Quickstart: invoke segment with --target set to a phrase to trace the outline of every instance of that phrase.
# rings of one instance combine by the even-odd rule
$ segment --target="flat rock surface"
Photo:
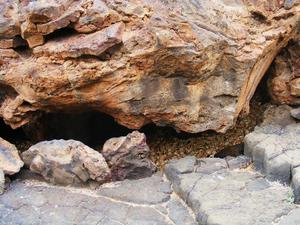
[[[26,179],[13,181],[4,194],[0,196],[0,225],[20,224],[24,225],[53,224],[57,225],[64,224],[84,224],[89,225],[96,224],[113,225],[117,224],[138,225],[185,225],[208,224],[228,225],[249,224],[253,225],[266,224],[297,225],[299,220],[298,210],[293,203],[293,196],[290,188],[275,182],[269,182],[261,175],[248,169],[249,159],[245,157],[223,159],[211,158],[198,160],[193,157],[187,157],[180,160],[170,162],[165,169],[168,180],[163,173],[157,173],[151,177],[137,180],[127,180],[104,185],[94,190],[83,188],[53,186],[40,181]]]
[[[255,131],[249,134],[245,138],[245,154],[250,156],[253,160],[255,168],[262,171],[269,179],[278,180],[284,183],[288,184],[291,182],[294,189],[296,202],[299,202],[300,194],[300,157],[299,153],[300,147],[300,141],[299,137],[300,133],[300,124],[291,124],[283,127],[276,125],[269,125],[261,127],[257,127]]]

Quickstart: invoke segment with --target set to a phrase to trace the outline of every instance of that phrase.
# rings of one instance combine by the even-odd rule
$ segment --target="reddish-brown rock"
[[[163,126],[167,125],[179,130],[190,132],[198,132],[209,130],[224,132],[233,125],[241,111],[248,111],[249,102],[260,80],[279,51],[295,36],[297,24],[299,20],[299,1],[215,0],[207,1],[193,0],[128,0],[124,1],[114,0],[99,1],[101,0],[53,0],[45,2],[26,0],[19,4],[6,0],[0,7],[2,11],[0,30],[0,39],[9,39],[19,36],[26,40],[32,50],[17,51],[21,57],[0,59],[0,83],[5,91],[1,92],[0,115],[8,125],[14,128],[20,127],[37,117],[42,112],[56,111],[93,110],[100,111],[111,115],[120,123],[130,128],[138,128],[150,122]]]
[[[275,103],[281,104],[300,105],[300,34],[295,39],[291,41],[289,45],[277,56],[270,71],[271,75],[269,79],[269,90],[272,98]]]

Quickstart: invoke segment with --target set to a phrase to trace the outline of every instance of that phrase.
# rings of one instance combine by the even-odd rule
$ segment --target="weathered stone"
[[[14,2],[10,10],[8,0],[4,4],[0,34],[7,32],[7,39],[20,35],[29,42],[32,47],[42,43],[42,36],[47,41],[25,57],[5,60],[0,66],[0,83],[9,87],[17,93],[13,98],[9,93],[3,93],[4,101],[0,103],[0,116],[14,129],[34,120],[42,111],[55,112],[61,110],[71,112],[75,109],[79,111],[95,110],[109,114],[124,126],[135,129],[152,122],[162,126],[169,125],[178,130],[190,132],[198,132],[209,130],[224,132],[234,124],[239,114],[243,111],[248,112],[249,102],[260,80],[277,54],[296,34],[300,6],[275,0],[261,1],[222,0],[202,1],[187,0],[183,1],[175,0],[159,1],[137,0],[122,1],[116,0],[105,1],[87,0],[78,1],[72,0],[53,0],[45,2],[30,1]],[[119,23],[125,25],[117,39],[109,43],[101,38],[96,40],[88,37],[95,37],[100,33],[113,28]],[[82,34],[74,33],[72,39],[64,28],[73,29],[79,32],[88,33],[83,42],[78,43]],[[75,54],[71,46],[71,40],[74,40],[73,48],[78,50]],[[61,57],[62,51],[66,58]],[[53,45],[60,46],[53,49]]]
[[[83,2],[84,11],[83,13],[78,20],[74,25],[74,29],[78,32],[83,33],[88,33],[93,32],[97,30],[101,30],[102,28],[107,27],[121,20],[121,15],[120,15],[115,11],[111,9],[102,1],[88,1],[84,3]]]
[[[3,170],[0,169],[0,195],[4,192],[5,186],[5,179]]]
[[[122,42],[122,34],[124,27],[124,23],[118,23],[112,25],[109,27],[97,32],[90,34],[86,35],[84,34],[71,36],[62,40],[58,39],[47,42],[45,45],[38,47],[33,50],[33,53],[38,56],[42,56],[44,55],[52,57],[71,58],[76,58],[83,55],[91,55],[98,56],[105,51],[111,47]]]
[[[94,191],[82,188],[77,188],[46,185],[45,183],[31,180],[22,181],[18,180],[13,182],[5,193],[0,198],[0,225],[20,224],[24,225],[35,224],[60,225],[60,224],[69,225],[77,224],[80,225],[95,225],[99,224],[108,225],[117,225],[121,224],[136,225],[195,225],[197,224],[192,214],[184,202],[179,199],[176,195],[171,194],[170,183],[164,180],[160,174],[152,177],[134,181],[128,180],[110,185],[105,185],[105,188]]]
[[[169,181],[164,181],[161,174],[156,174],[151,177],[142,179],[134,180],[127,180],[120,182],[116,182],[112,184],[107,184],[107,186],[100,187],[97,191],[99,195],[112,198],[117,198],[118,200],[130,202],[138,204],[144,204],[153,205],[161,203],[166,202],[170,199],[170,195],[172,192]]]
[[[296,122],[292,116],[291,118],[291,114],[290,112],[292,108],[290,106],[286,105],[281,105],[277,106],[275,105],[272,105],[268,106],[264,113],[263,121],[261,124],[261,126],[273,125],[276,126],[284,127],[290,124],[295,124]]]
[[[293,41],[291,41],[289,45],[277,56],[274,62],[274,66],[273,66],[271,71],[271,76],[269,79],[269,91],[271,95],[273,101],[280,104],[284,104],[299,105],[300,103],[300,53],[300,35],[298,34]]]
[[[267,181],[261,174],[252,171],[220,166],[226,164],[225,159],[221,159],[210,165],[209,171],[206,164],[200,159],[192,172],[180,173],[173,165],[180,165],[180,160],[174,161],[167,165],[165,171],[168,178],[173,185],[174,190],[191,208],[195,214],[198,223],[208,225],[218,224],[219,225],[226,225],[229,223],[235,225],[250,225],[255,224],[260,225],[275,224],[280,220],[282,216],[287,214],[292,211],[295,207],[292,203],[292,193],[291,189],[283,185]],[[209,162],[210,160],[204,159],[204,162]],[[203,165],[206,169],[200,169]],[[236,158],[235,160],[245,160]]]
[[[260,127],[255,127],[255,131],[245,136],[245,154],[252,158],[255,168],[265,173],[268,178],[272,180],[276,180],[288,184],[291,182],[294,190],[295,197],[295,201],[299,203],[300,195],[300,184],[299,171],[300,159],[299,155],[300,143],[299,139],[300,131],[300,124],[292,124],[282,127],[283,126],[272,124],[274,125],[267,125]]]
[[[135,131],[124,137],[112,138],[105,142],[103,148],[102,153],[108,164],[111,170],[113,180],[136,179],[145,177],[150,176],[155,172],[156,168],[152,161],[148,158],[150,150],[146,142],[146,138],[144,134],[137,131]]]
[[[18,150],[15,146],[7,141],[1,138],[0,139],[0,170],[3,170],[4,173],[10,175],[12,175],[20,171],[20,169],[23,165],[24,164],[22,160],[20,158]]]
[[[26,151],[22,153],[22,157],[25,163],[30,169],[30,170],[43,176],[48,181],[55,184],[61,184],[65,185],[72,184],[77,185],[81,183],[86,182],[89,180],[94,180],[100,183],[103,183],[109,181],[111,177],[110,171],[102,155],[98,152],[78,141],[70,140],[55,140],[51,141],[47,141],[41,142],[31,147]]]
[[[294,108],[296,109],[291,109],[290,113],[292,117],[298,120],[300,120],[300,108]]]
[[[296,225],[300,224],[300,209],[298,208],[293,210],[289,213],[289,214],[283,217],[280,222],[279,225]]]

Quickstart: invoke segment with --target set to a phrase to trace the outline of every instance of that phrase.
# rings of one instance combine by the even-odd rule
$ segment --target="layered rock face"
[[[171,0],[162,1],[154,0],[129,0],[125,1],[109,0],[80,0],[23,1],[20,3],[7,0],[1,3],[0,44],[1,48],[0,75],[0,114],[6,123],[15,129],[33,120],[42,112],[59,111],[79,111],[94,110],[103,112],[112,116],[120,123],[130,128],[139,128],[148,123],[153,122],[159,125],[168,125],[182,131],[195,132],[210,130],[225,132],[234,122],[241,111],[247,111],[249,102],[260,80],[279,51],[295,36],[300,7],[297,1],[211,0],[213,1]],[[16,48],[25,44],[30,47]]]

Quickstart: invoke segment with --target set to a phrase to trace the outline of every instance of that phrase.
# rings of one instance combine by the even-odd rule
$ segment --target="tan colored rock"
[[[20,171],[20,169],[24,164],[19,155],[18,150],[14,145],[5,140],[1,138],[0,139],[0,170],[2,170],[5,174],[12,175]]]
[[[269,81],[268,80],[269,86],[269,90],[272,98],[275,103],[281,104],[300,105],[300,35],[298,34],[293,41],[291,41],[289,45],[277,56],[275,60],[271,72],[270,70],[271,75]]]
[[[114,0],[102,1],[84,0],[80,1],[54,0],[46,4],[28,1],[21,12],[21,34],[25,39],[37,35],[46,36],[47,43],[34,49],[34,53],[18,59],[9,60],[0,67],[0,82],[14,90],[17,96],[4,93],[4,100],[0,107],[0,116],[13,128],[19,127],[34,119],[40,112],[97,110],[113,116],[120,124],[135,129],[152,122],[161,126],[171,126],[178,130],[189,132],[198,132],[209,130],[224,132],[232,126],[240,113],[248,111],[250,100],[258,84],[277,54],[296,34],[300,8],[298,2],[288,7],[282,2],[275,0],[262,1],[222,0],[201,1],[183,0],[170,0],[162,1],[136,0],[120,1]],[[90,38],[123,23],[124,27],[114,42],[109,44],[102,36],[101,40]],[[71,28],[88,35],[75,33],[70,37],[52,32],[66,27]],[[79,37],[85,37],[79,45]],[[76,46],[72,45],[73,40]]]
[[[51,141],[44,141],[32,146],[26,151],[22,153],[22,157],[25,163],[30,169],[30,170],[43,176],[48,181],[55,184],[60,184],[67,185],[71,184],[76,185],[92,180],[102,183],[109,181],[112,176],[105,160],[101,154],[78,141],[70,140],[53,140]]]
[[[97,32],[90,34],[73,35],[69,37],[62,39],[53,40],[48,42],[44,45],[36,48],[33,51],[34,55],[41,56],[45,55],[54,58],[76,58],[83,55],[90,55],[97,56],[104,52],[111,47],[122,42],[122,36],[124,27],[124,23],[118,23],[109,27]]]
[[[292,95],[298,97],[300,97],[300,78],[297,78],[295,79],[290,82],[291,94]]]

